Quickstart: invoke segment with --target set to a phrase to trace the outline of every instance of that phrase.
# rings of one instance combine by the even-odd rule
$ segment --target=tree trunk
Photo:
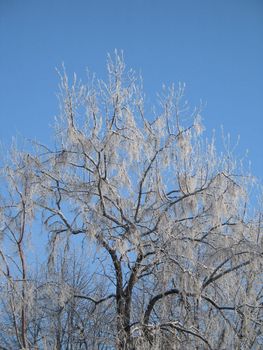
[[[117,309],[117,328],[116,349],[118,350],[134,350],[133,341],[130,331],[130,298],[126,298],[124,297],[119,301]]]

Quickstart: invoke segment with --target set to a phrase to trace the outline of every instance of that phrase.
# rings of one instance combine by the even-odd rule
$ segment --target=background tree
[[[61,75],[61,115],[57,118],[55,150],[36,144],[36,151],[31,154],[20,154],[20,161],[12,165],[11,188],[19,201],[3,194],[2,214],[3,218],[2,234],[4,241],[11,235],[19,265],[20,282],[16,282],[21,302],[17,311],[3,306],[3,315],[10,317],[19,315],[19,321],[12,321],[9,326],[21,348],[90,349],[259,349],[262,343],[262,237],[261,214],[253,214],[249,200],[249,190],[252,178],[245,175],[227,147],[225,154],[216,155],[214,140],[210,142],[203,139],[200,110],[191,111],[183,99],[184,87],[164,89],[156,107],[150,109],[145,105],[141,82],[132,71],[125,71],[124,59],[116,53],[114,60],[107,58],[108,82],[97,80],[93,77],[86,84],[78,83],[75,77],[71,86],[65,73]],[[48,232],[49,242],[45,265],[35,282],[34,290],[38,290],[38,298],[25,298],[25,293],[32,295],[29,278],[23,265],[24,233],[26,218],[37,221],[36,235],[42,221],[42,230]],[[13,282],[7,260],[9,245],[5,245],[6,252],[1,253],[3,263],[2,278]],[[29,317],[39,334],[32,340]],[[32,319],[30,308],[37,304],[37,314]],[[76,249],[81,251],[82,261],[76,260]],[[10,290],[11,301],[17,291]]]

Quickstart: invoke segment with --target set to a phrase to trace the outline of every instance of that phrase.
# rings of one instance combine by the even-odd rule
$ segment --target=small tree
[[[188,105],[183,102],[184,87],[180,85],[177,91],[172,87],[159,96],[159,106],[147,111],[140,81],[132,71],[126,72],[123,59],[116,54],[115,59],[108,58],[109,82],[92,79],[85,85],[74,81],[71,87],[65,74],[61,75],[61,113],[56,123],[56,150],[38,145],[36,154],[20,156],[23,162],[15,166],[14,173],[30,174],[30,191],[24,192],[30,210],[41,213],[43,227],[49,234],[48,272],[57,261],[56,252],[63,248],[67,266],[74,262],[66,252],[80,245],[89,264],[79,283],[73,283],[74,273],[63,280],[63,310],[68,310],[63,319],[71,320],[72,337],[66,346],[61,337],[57,349],[205,349],[259,349],[262,329],[262,259],[261,216],[250,215],[248,191],[251,178],[244,176],[230,152],[220,156],[216,154],[214,141],[209,143],[202,138],[202,128],[199,108],[190,113]],[[23,196],[18,192],[21,200],[19,226],[12,229],[20,236],[15,242],[22,266],[23,260],[20,250],[21,232],[23,226]],[[20,343],[24,348],[28,347],[21,303],[20,309],[21,327]],[[2,212],[6,223],[2,231],[7,235],[10,217],[2,205]],[[22,269],[21,300],[28,280]],[[81,322],[75,321],[77,313]],[[85,247],[91,247],[88,255]],[[51,287],[49,293],[57,293]],[[2,251],[2,260],[7,259]],[[8,278],[8,272],[2,272]]]

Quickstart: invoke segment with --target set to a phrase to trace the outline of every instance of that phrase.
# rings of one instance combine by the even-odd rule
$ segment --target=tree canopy
[[[260,349],[263,343],[262,334],[263,299],[262,278],[262,212],[259,205],[251,201],[250,194],[253,178],[243,170],[241,162],[237,161],[228,147],[224,153],[217,154],[214,140],[209,141],[204,138],[200,107],[192,110],[184,99],[184,86],[164,88],[153,108],[146,105],[141,79],[131,70],[126,70],[122,56],[117,54],[107,60],[108,78],[106,82],[91,76],[85,84],[74,78],[72,84],[64,72],[60,75],[60,115],[56,118],[54,147],[32,142],[31,152],[12,148],[9,161],[2,169],[0,214],[1,218],[0,271],[0,349],[140,349]]]

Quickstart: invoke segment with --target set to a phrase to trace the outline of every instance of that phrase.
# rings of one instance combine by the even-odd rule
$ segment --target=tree
[[[165,89],[158,101],[159,105],[149,110],[145,104],[141,81],[133,71],[126,71],[123,58],[116,53],[114,59],[108,58],[108,83],[91,77],[86,85],[78,82],[75,77],[71,86],[65,73],[61,74],[61,114],[56,120],[54,149],[35,143],[35,152],[27,153],[15,150],[12,163],[3,170],[9,183],[8,192],[3,186],[1,212],[2,220],[1,274],[7,284],[2,287],[2,340],[2,349],[15,346],[26,349],[199,349],[260,349],[262,342],[262,227],[260,210],[255,214],[249,199],[249,190],[252,178],[245,175],[228,148],[224,154],[217,155],[214,140],[210,142],[203,139],[200,108],[192,112],[184,101],[184,87]],[[29,236],[38,237],[38,230],[48,234],[48,254],[42,253],[43,263],[38,272],[35,264],[29,271],[25,260],[32,261],[32,255],[28,250]],[[82,259],[76,258],[81,250]]]

